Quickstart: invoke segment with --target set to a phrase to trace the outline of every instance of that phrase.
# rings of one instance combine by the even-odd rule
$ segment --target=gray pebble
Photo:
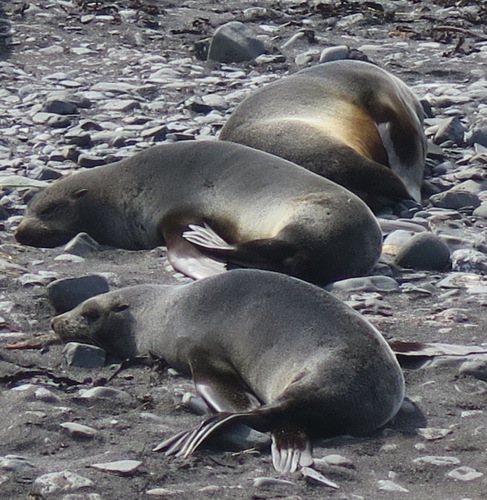
[[[51,473],[40,476],[34,481],[33,488],[34,492],[44,496],[67,492],[75,491],[84,488],[93,486],[95,484],[91,480],[66,470],[64,471]]]
[[[450,140],[453,144],[462,145],[465,131],[465,127],[457,116],[440,121],[438,129],[432,141],[436,144],[442,144]]]
[[[123,475],[133,475],[138,468],[142,465],[142,461],[130,460],[122,460],[118,461],[103,463],[99,463],[91,464],[90,467],[106,472],[122,474]]]
[[[78,113],[77,106],[72,103],[57,99],[52,98],[45,101],[42,106],[42,111],[49,113],[53,113],[59,115],[70,115]]]
[[[83,154],[80,154],[77,161],[79,166],[81,167],[90,168],[98,166],[104,165],[106,162],[105,158],[101,158],[97,156],[91,154],[85,153],[81,153]]]
[[[344,44],[340,46],[336,46],[327,48],[322,50],[319,61],[321,63],[338,60],[348,59],[350,52],[350,48]]]
[[[418,428],[418,434],[428,441],[435,441],[443,438],[452,433],[451,429],[428,428]]]
[[[383,491],[392,492],[400,492],[407,493],[410,491],[391,480],[380,480],[376,483],[378,484],[378,489]]]
[[[467,207],[471,207],[476,208],[480,206],[480,200],[476,194],[465,191],[451,189],[437,194],[430,197],[431,204],[435,207],[458,210],[459,209]]]
[[[106,387],[94,387],[94,388],[86,390],[81,391],[81,398],[90,399],[112,399],[129,400],[131,399],[130,395],[123,391],[112,388]]]
[[[360,291],[365,292],[391,292],[400,291],[399,284],[393,278],[386,276],[368,276],[364,277],[350,278],[349,279],[338,281],[326,287],[327,290],[332,291],[337,291],[356,292]]]
[[[487,274],[487,254],[471,249],[458,249],[453,252],[451,258],[453,271],[478,273],[483,274]]]
[[[416,269],[433,270],[443,270],[448,267],[450,260],[450,252],[446,244],[437,236],[431,233],[420,233],[412,237],[399,251],[396,256],[395,261],[401,267]]]
[[[0,458],[0,471],[19,473],[31,470],[35,468],[34,464],[29,461],[26,457],[15,455],[7,455]]]
[[[265,488],[279,486],[298,486],[294,482],[282,479],[275,478],[269,477],[258,477],[253,480],[253,486],[257,488]]]
[[[89,235],[83,232],[77,235],[72,239],[65,245],[64,250],[65,251],[74,255],[82,256],[86,256],[101,250],[101,245]]]
[[[440,466],[446,466],[459,464],[460,460],[456,457],[446,456],[423,456],[413,460],[414,463],[421,464],[430,464]]]
[[[96,346],[74,342],[69,342],[63,349],[62,353],[68,365],[84,368],[95,368],[104,367],[106,360],[106,352],[101,348]]]
[[[487,355],[471,355],[467,361],[463,362],[459,368],[459,373],[465,375],[469,375],[474,377],[480,380],[487,381]]]
[[[257,38],[251,29],[243,23],[237,21],[233,21],[220,26],[215,32],[211,41],[208,56],[209,60],[225,63],[240,62],[251,60],[265,52],[265,47],[261,40]]]
[[[473,216],[485,219],[487,219],[487,202],[482,202],[479,207],[478,207],[474,210],[472,214]]]
[[[95,437],[98,433],[98,431],[91,427],[74,422],[65,422],[60,424],[61,427],[67,431],[71,435],[75,437],[81,437],[90,439]]]
[[[447,476],[453,479],[462,481],[466,482],[474,480],[479,478],[483,476],[484,474],[470,467],[463,466],[455,469],[449,472]]]

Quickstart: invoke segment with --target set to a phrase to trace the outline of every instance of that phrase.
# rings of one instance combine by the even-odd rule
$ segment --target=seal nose
[[[56,329],[56,327],[59,322],[60,321],[58,316],[52,318],[51,323],[51,329],[55,331]]]

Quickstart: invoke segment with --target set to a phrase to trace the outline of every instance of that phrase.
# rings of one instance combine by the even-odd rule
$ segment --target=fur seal
[[[182,373],[191,374],[197,391],[215,413],[192,431],[180,433],[155,448],[170,454],[186,456],[194,451],[214,432],[230,424],[245,424],[260,431],[272,433],[272,462],[278,471],[287,472],[312,463],[310,439],[344,434],[361,435],[370,433],[390,420],[400,408],[404,395],[404,378],[394,354],[380,333],[358,313],[321,288],[286,275],[265,271],[240,269],[184,285],[139,285],[89,298],[71,311],[55,317],[52,326],[57,335],[65,341],[74,339],[96,343],[121,359],[150,354],[164,359],[168,364]]]
[[[190,141],[156,146],[121,161],[67,176],[53,184],[33,197],[15,234],[18,242],[32,246],[51,247],[61,245],[83,230],[100,243],[127,249],[147,249],[166,244],[169,260],[175,269],[195,279],[225,271],[223,261],[237,266],[253,267],[286,273],[319,284],[369,272],[379,258],[381,247],[381,231],[372,213],[360,199],[340,186],[278,157],[237,144],[217,141]]]
[[[247,97],[233,112],[221,131],[220,139],[240,143],[277,155],[341,184],[359,196],[375,211],[386,205],[405,199],[421,200],[421,190],[426,153],[426,141],[422,126],[423,110],[418,100],[404,82],[386,71],[370,63],[352,60],[329,62],[305,69],[266,86]]]

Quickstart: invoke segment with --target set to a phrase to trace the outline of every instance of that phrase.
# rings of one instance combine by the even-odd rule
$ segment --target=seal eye
[[[99,311],[95,310],[90,310],[84,311],[81,313],[82,317],[89,321],[94,321],[100,318],[101,314]]]
[[[39,216],[44,217],[49,217],[55,214],[63,209],[67,207],[67,203],[54,203],[47,206],[39,211]]]
[[[121,312],[129,308],[129,305],[125,303],[118,303],[120,304],[116,304],[112,307],[112,311],[115,312]]]

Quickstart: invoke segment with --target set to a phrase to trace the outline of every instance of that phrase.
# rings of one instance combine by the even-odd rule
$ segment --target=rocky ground
[[[48,182],[69,171],[110,162],[164,140],[214,139],[230,111],[247,93],[285,74],[319,61],[321,51],[333,46],[349,45],[353,56],[369,58],[410,83],[430,111],[426,131],[435,144],[426,167],[431,189],[422,209],[401,206],[392,216],[412,218],[440,236],[452,253],[452,269],[440,272],[398,269],[387,257],[378,269],[379,279],[346,284],[333,292],[368,317],[388,338],[487,346],[487,119],[487,10],[483,2],[462,0],[370,2],[313,0],[225,1],[202,0],[181,2],[133,0],[114,1],[56,0],[23,2],[2,0],[0,12],[0,184],[13,175]],[[12,234],[24,211],[28,190],[9,187],[0,192],[0,485],[2,498],[126,499],[173,496],[177,498],[379,498],[478,499],[487,497],[487,369],[481,356],[405,372],[409,400],[396,420],[374,436],[358,439],[345,437],[315,444],[316,468],[340,488],[326,487],[298,474],[281,479],[273,472],[268,449],[249,446],[243,451],[202,451],[186,460],[169,459],[150,450],[164,437],[194,425],[201,419],[181,404],[182,396],[192,390],[191,382],[169,370],[137,365],[118,372],[116,363],[97,369],[67,367],[60,346],[45,341],[52,313],[45,286],[55,279],[101,273],[113,288],[139,283],[174,283],[186,280],[169,267],[163,248],[139,252],[107,250],[81,256],[58,249],[37,249],[18,246]],[[264,42],[268,54],[251,63],[221,64],[204,62],[209,40],[216,27],[234,19],[246,23]],[[83,392],[96,387],[117,389],[102,397]],[[39,337],[38,350],[32,343]]]

